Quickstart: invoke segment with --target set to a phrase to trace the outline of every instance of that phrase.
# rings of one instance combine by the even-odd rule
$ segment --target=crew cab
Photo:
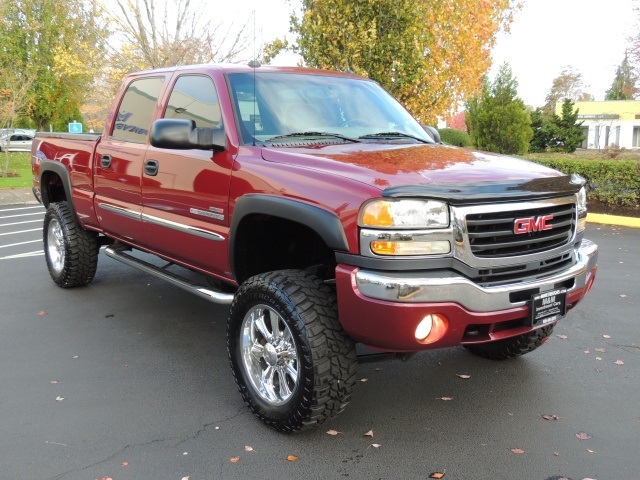
[[[278,431],[292,432],[318,424],[344,411],[356,382],[357,342],[381,354],[400,354],[461,345],[476,355],[503,360],[533,351],[545,341],[558,321],[584,298],[595,281],[598,247],[584,237],[587,210],[584,179],[523,160],[443,145],[375,82],[351,74],[308,69],[253,66],[205,65],[162,69],[128,75],[119,89],[101,135],[38,133],[31,148],[35,195],[47,209],[43,233],[46,262],[53,281],[63,288],[87,285],[95,275],[101,245],[105,255],[162,278],[211,301],[230,305],[226,331],[230,364],[241,396],[255,415]]]

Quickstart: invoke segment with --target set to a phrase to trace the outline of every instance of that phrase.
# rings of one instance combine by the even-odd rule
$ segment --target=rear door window
[[[153,114],[160,93],[164,82],[164,77],[153,77],[134,80],[128,87],[121,102],[112,134],[113,139],[137,143],[146,143]]]

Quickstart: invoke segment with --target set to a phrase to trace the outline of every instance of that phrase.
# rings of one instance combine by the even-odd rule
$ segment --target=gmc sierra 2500
[[[586,197],[583,179],[514,158],[441,145],[375,82],[349,74],[294,68],[201,65],[130,74],[119,89],[102,135],[38,133],[32,151],[35,196],[47,207],[43,233],[46,262],[53,281],[61,287],[78,287],[93,281],[101,245],[106,255],[165,279],[214,302],[230,304],[227,328],[228,356],[239,391],[253,413],[271,427],[287,433],[318,424],[342,411],[350,400],[356,377],[356,341],[380,352],[408,352],[462,345],[475,354],[501,360],[530,352],[544,343],[557,321],[578,304],[592,286],[597,268],[597,245],[583,238],[586,222]],[[149,254],[197,273],[177,273],[148,260]]]

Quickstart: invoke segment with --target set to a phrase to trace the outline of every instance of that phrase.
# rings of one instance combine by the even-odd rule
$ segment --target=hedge
[[[470,138],[467,132],[460,130],[449,128],[439,129],[440,136],[443,143],[455,146],[462,147],[469,147],[471,144]]]
[[[640,161],[634,160],[616,160],[569,158],[540,158],[526,156],[526,159],[554,168],[566,174],[579,174],[587,180],[587,187],[590,199],[614,206],[636,206],[640,204]]]

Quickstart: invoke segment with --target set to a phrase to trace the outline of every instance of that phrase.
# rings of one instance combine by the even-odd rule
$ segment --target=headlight
[[[578,223],[577,230],[579,232],[583,231],[586,227],[587,207],[587,196],[585,187],[582,187],[577,194]]]
[[[378,199],[365,204],[361,211],[359,218],[359,225],[363,227],[376,228],[410,228],[414,229],[425,228],[446,228],[449,224],[449,215],[447,203],[430,200],[400,199]]]

